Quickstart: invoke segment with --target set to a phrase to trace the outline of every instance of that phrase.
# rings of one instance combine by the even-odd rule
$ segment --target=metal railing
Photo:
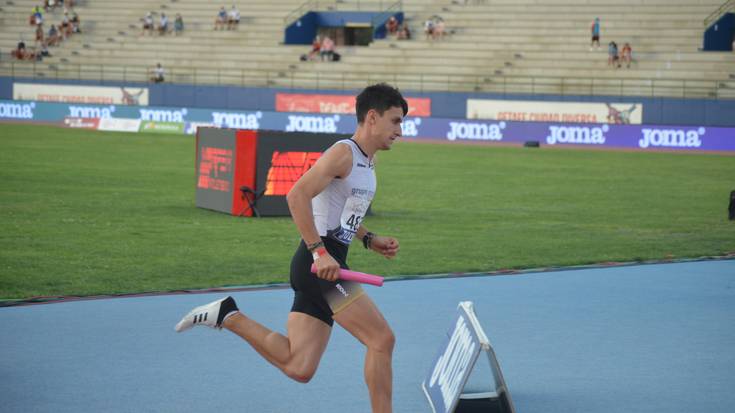
[[[735,88],[717,80],[663,79],[627,79],[544,77],[513,77],[498,75],[410,74],[382,74],[369,71],[330,72],[308,71],[293,69],[279,71],[263,69],[207,69],[188,67],[166,68],[166,83],[201,85],[212,85],[254,87],[274,87],[294,89],[309,89],[358,90],[370,84],[381,82],[391,83],[403,90],[418,92],[483,92],[505,94],[603,95],[608,96],[619,96],[705,98],[730,99],[735,98]],[[39,62],[0,61],[0,75],[16,79],[83,80],[104,83],[151,83],[152,69],[144,66],[124,66],[65,64],[60,67]]]
[[[719,19],[722,15],[728,12],[735,10],[735,0],[728,0],[720,6],[708,16],[704,20],[704,27],[707,28],[715,21]]]
[[[330,1],[308,0],[299,6],[299,7],[288,13],[284,20],[284,27],[288,27],[309,11],[374,11],[379,12],[391,10],[399,3],[398,10],[402,10],[402,1],[390,0],[334,0]]]
[[[381,11],[393,6],[396,2],[396,0],[385,0],[387,1],[379,0],[337,0],[333,5],[329,7],[329,10],[340,11]]]
[[[288,13],[284,20],[284,27],[288,27],[302,16],[308,12],[311,11],[317,10],[319,6],[319,0],[308,0],[303,3],[296,9]]]
[[[373,28],[373,30],[377,30],[390,16],[403,10],[403,4],[402,0],[398,0],[385,9],[380,8],[381,12],[375,15],[371,20],[371,25]]]

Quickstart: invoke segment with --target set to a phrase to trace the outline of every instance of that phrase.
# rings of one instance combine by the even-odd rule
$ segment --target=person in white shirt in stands
[[[153,69],[153,76],[151,77],[151,81],[155,83],[160,83],[164,82],[165,79],[164,74],[165,76],[165,71],[161,64],[157,62],[157,66]]]
[[[240,20],[240,13],[238,9],[237,9],[235,5],[232,5],[232,7],[228,14],[227,29],[230,30],[236,30],[239,24]]]
[[[62,38],[63,39],[65,39],[72,35],[73,30],[71,22],[67,11],[64,11],[64,16],[63,14],[62,22],[59,27]]]
[[[430,18],[425,21],[424,26],[424,30],[426,37],[426,39],[434,39],[434,33],[435,25],[434,20]]]
[[[143,22],[143,29],[141,35],[143,35],[147,32],[152,35],[153,34],[154,26],[153,20],[151,11],[150,13],[149,11],[142,20]]]

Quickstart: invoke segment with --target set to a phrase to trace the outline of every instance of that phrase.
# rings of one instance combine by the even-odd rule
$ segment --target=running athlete
[[[313,377],[326,347],[335,321],[367,347],[364,372],[373,412],[392,412],[392,355],[395,339],[394,334],[378,308],[358,283],[338,279],[339,268],[348,268],[346,260],[349,246],[355,239],[367,248],[388,258],[394,257],[400,249],[396,238],[375,235],[365,228],[363,220],[376,190],[374,158],[377,151],[390,149],[394,141],[401,136],[401,123],[408,110],[407,103],[398,90],[384,83],[366,87],[357,97],[356,106],[358,125],[353,138],[336,142],[293,187],[287,197],[291,214],[302,238],[291,262],[290,279],[294,293],[294,301],[287,322],[287,336],[272,331],[239,311],[233,297],[228,297],[194,309],[177,324],[175,330],[181,332],[198,325],[227,329],[244,339],[264,358],[294,380],[306,383]],[[310,272],[311,263],[316,265],[317,275]]]

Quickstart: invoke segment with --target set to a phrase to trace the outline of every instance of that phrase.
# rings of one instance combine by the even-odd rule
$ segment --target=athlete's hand
[[[339,276],[339,270],[340,268],[338,263],[328,252],[320,257],[314,262],[316,266],[317,270],[317,276],[322,279],[329,281],[336,281]]]
[[[375,236],[372,240],[370,246],[371,249],[389,259],[395,257],[399,250],[399,243],[395,238],[389,237]]]

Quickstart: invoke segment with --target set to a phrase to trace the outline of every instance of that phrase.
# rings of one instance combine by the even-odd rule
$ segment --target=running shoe
[[[213,328],[222,329],[222,323],[226,317],[233,313],[238,311],[237,305],[232,297],[227,297],[202,306],[196,307],[185,316],[181,320],[175,327],[175,331],[182,332],[187,330],[197,325],[204,325]]]

